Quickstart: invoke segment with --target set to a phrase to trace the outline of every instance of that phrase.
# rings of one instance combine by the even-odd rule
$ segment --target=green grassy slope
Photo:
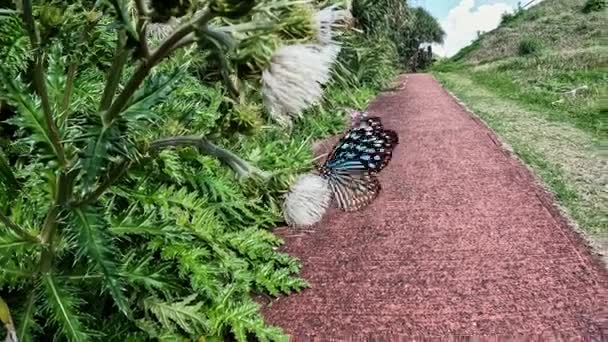
[[[607,10],[584,13],[586,0],[547,0],[511,16],[509,20],[505,20],[497,29],[481,35],[479,40],[461,51],[452,59],[462,61],[466,63],[477,64],[518,56],[520,42],[525,39],[533,39],[539,42],[546,51],[558,53],[566,53],[570,55],[575,51],[584,52],[602,45],[601,39],[608,40]]]
[[[608,164],[607,160],[608,83],[608,9],[584,13],[586,0],[545,0],[539,4],[509,17],[496,29],[481,35],[479,39],[463,49],[453,57],[434,66],[433,72],[442,83],[491,126],[540,177],[565,209],[581,227],[598,241],[608,241]],[[604,248],[608,251],[608,243]]]

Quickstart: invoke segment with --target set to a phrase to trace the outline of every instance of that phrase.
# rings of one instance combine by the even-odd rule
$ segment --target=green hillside
[[[524,41],[534,41],[546,53],[560,53],[572,59],[576,55],[583,57],[598,54],[602,48],[606,48],[606,38],[608,33],[607,14],[605,10],[585,13],[586,0],[547,0],[518,13],[504,16],[500,27],[490,32],[481,35],[480,39],[461,51],[452,59],[476,64],[489,62],[521,55],[520,46]],[[601,61],[599,58],[592,60],[586,57],[586,62],[599,65]],[[605,0],[594,1],[600,3]],[[601,41],[604,36],[604,42]]]
[[[608,79],[608,14],[607,0],[547,0],[515,13],[506,15],[497,29],[479,35],[478,39],[452,57],[434,66],[433,71],[438,79],[509,144],[520,158],[532,168],[554,194],[565,210],[602,250],[608,251],[608,197],[605,192],[608,187],[606,162]]]

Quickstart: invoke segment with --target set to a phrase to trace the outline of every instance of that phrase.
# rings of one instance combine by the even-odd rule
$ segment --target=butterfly
[[[365,112],[360,114],[351,127],[334,147],[325,162],[319,169],[320,175],[327,180],[332,193],[338,204],[339,208],[345,211],[357,211],[371,203],[379,194],[382,187],[376,175],[387,166],[392,157],[392,153],[399,140],[397,133],[392,130],[385,129],[379,117],[369,116]]]

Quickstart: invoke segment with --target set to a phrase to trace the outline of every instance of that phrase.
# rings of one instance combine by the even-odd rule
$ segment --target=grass
[[[603,190],[607,185],[606,169],[601,150],[602,139],[587,125],[582,124],[583,120],[557,116],[553,110],[539,102],[532,105],[527,101],[521,101],[520,94],[512,97],[504,95],[513,87],[500,73],[494,73],[494,79],[487,79],[487,75],[462,71],[436,72],[438,79],[480,117],[511,146],[516,154],[535,171],[565,210],[578,224],[581,228],[592,236],[602,238],[608,236],[608,199]]]
[[[537,55],[540,51],[542,47],[540,42],[536,39],[532,37],[526,37],[521,40],[518,46],[518,53],[520,56]]]
[[[605,0],[547,0],[526,10],[503,16],[503,21],[495,30],[485,33],[450,59],[435,65],[432,70],[443,85],[454,93],[510,145],[523,162],[532,168],[571,218],[587,233],[608,258],[608,171],[606,159],[608,111],[608,54]]]
[[[541,43],[544,47],[559,51],[584,49],[596,44],[608,35],[608,27],[605,23],[606,9],[584,13],[583,9],[586,5],[586,0],[546,0],[528,9],[506,17],[498,28],[482,35],[477,41],[465,48],[456,55],[454,59],[476,64],[518,56],[520,42],[525,39],[533,39]]]
[[[456,70],[466,71],[474,82],[491,90],[503,98],[512,100],[529,109],[538,111],[545,114],[547,120],[568,123],[597,137],[607,136],[605,114],[602,113],[606,94],[608,94],[608,67],[598,66],[608,53],[606,49],[596,49],[591,52],[585,50],[570,54],[562,54],[561,56],[549,55],[533,58],[524,58],[518,57],[506,59],[501,61],[468,68],[456,65],[437,70],[459,72]],[[570,60],[583,61],[587,53],[591,53],[597,56],[598,61],[588,61],[586,66],[575,66],[570,64]],[[571,94],[576,90],[576,95]]]

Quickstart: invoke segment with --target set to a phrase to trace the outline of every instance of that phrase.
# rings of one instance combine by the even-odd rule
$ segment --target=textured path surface
[[[459,106],[430,75],[409,75],[405,87],[396,92],[380,96],[369,108],[372,114],[381,116],[386,127],[398,131],[401,142],[390,165],[381,174],[383,192],[376,202],[361,212],[346,214],[334,210],[311,232],[282,231],[288,252],[300,258],[304,265],[303,275],[313,287],[301,293],[277,300],[265,312],[268,321],[282,327],[296,340],[353,340],[367,338],[391,341],[398,337],[457,335],[476,336],[487,335],[584,336],[597,340],[608,340],[608,274],[561,217],[553,205],[550,197],[539,187],[526,169],[499,146],[494,135]]]

